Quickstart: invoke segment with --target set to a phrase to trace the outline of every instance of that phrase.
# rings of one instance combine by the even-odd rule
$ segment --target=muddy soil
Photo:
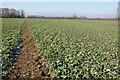
[[[8,75],[9,79],[20,78],[25,78],[23,79],[27,78],[31,79],[40,78],[48,78],[52,77],[50,73],[48,68],[46,68],[44,60],[44,58],[42,58],[42,57],[38,52],[38,48],[37,48],[35,39],[33,37],[29,28],[29,26],[26,20],[25,21],[23,27],[21,31],[20,38],[21,38],[21,42],[20,46],[21,44],[20,48],[21,46],[20,50],[16,56],[18,58],[16,62],[13,63],[13,66],[14,68],[10,70],[9,74]]]

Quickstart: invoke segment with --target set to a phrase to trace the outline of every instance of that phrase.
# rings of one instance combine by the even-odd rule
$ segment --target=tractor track
[[[26,78],[30,79],[34,79],[49,78],[51,77],[51,75],[48,68],[45,65],[44,58],[42,58],[42,57],[38,52],[38,48],[37,48],[35,39],[33,37],[29,28],[29,26],[27,22],[27,20],[25,20],[23,26],[23,27],[21,31],[20,38],[21,40],[20,49],[16,56],[18,58],[17,61],[12,64],[13,67],[15,67],[11,69],[8,74],[8,78],[11,79],[17,78],[18,79],[26,79]]]

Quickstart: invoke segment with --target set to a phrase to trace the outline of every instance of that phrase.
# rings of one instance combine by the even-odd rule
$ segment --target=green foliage
[[[40,54],[44,57],[48,67],[51,69],[51,72],[55,78],[117,78],[119,77],[118,72],[118,61],[117,54],[118,46],[118,42],[117,35],[118,37],[117,21],[108,21],[102,20],[104,21],[98,20],[79,20],[51,19],[28,19],[29,24],[32,31],[33,36],[35,37],[38,44],[37,44],[40,49]]]
[[[3,18],[2,21],[2,46],[0,48],[1,52],[0,53],[3,53],[1,54],[2,58],[2,64],[1,62],[2,68],[2,76],[6,76],[7,73],[10,68],[10,67],[12,63],[12,62],[16,60],[15,56],[15,52],[16,54],[19,38],[20,30],[23,23],[24,19],[18,19],[12,18],[14,19],[10,18]]]

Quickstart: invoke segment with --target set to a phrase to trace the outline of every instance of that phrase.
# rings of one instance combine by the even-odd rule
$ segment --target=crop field
[[[6,19],[2,19],[2,44],[1,48],[2,46],[2,52],[1,50],[2,54],[1,53],[0,55],[2,55],[2,76],[4,76],[8,73],[7,72],[11,65],[13,61],[17,60],[16,59],[14,55],[15,54],[17,50],[17,46],[19,45],[19,38],[20,30],[23,24],[24,20],[25,19],[13,19],[15,18],[11,19],[10,18]]]
[[[39,53],[44,59],[45,64],[43,65],[50,69],[49,70],[53,78],[118,78],[120,77],[118,69],[118,55],[117,57],[118,51],[118,23],[117,21],[103,20],[91,20],[71,19],[32,19],[29,18],[25,20],[29,25],[29,29],[34,38],[36,42],[37,47],[39,51]],[[17,46],[21,45],[20,44],[19,42],[20,40],[19,35],[25,19],[14,18],[14,19],[5,18],[1,20],[3,21],[2,25],[2,59],[3,63],[2,64],[3,72],[3,76],[7,74],[7,71],[9,67],[16,59],[14,55],[17,51]]]
[[[32,31],[32,33],[37,42],[37,45],[40,49],[40,54],[45,58],[46,66],[50,68],[52,75],[57,78],[111,78],[109,77],[114,78],[119,77],[118,72],[118,59],[117,55],[118,45],[118,37],[117,39],[118,34],[117,21],[97,20],[79,20],[51,19],[28,19],[28,22]]]

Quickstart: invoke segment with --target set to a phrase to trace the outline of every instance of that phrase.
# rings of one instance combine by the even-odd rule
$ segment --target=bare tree
[[[0,10],[0,17],[7,18],[24,18],[25,17],[25,13],[24,10],[18,10],[6,8],[0,8],[1,12]]]
[[[25,18],[23,17],[25,17],[25,13],[24,10],[21,10],[21,17]]]
[[[8,8],[4,8],[3,10],[2,8],[2,17],[8,17],[9,15],[9,9]]]

